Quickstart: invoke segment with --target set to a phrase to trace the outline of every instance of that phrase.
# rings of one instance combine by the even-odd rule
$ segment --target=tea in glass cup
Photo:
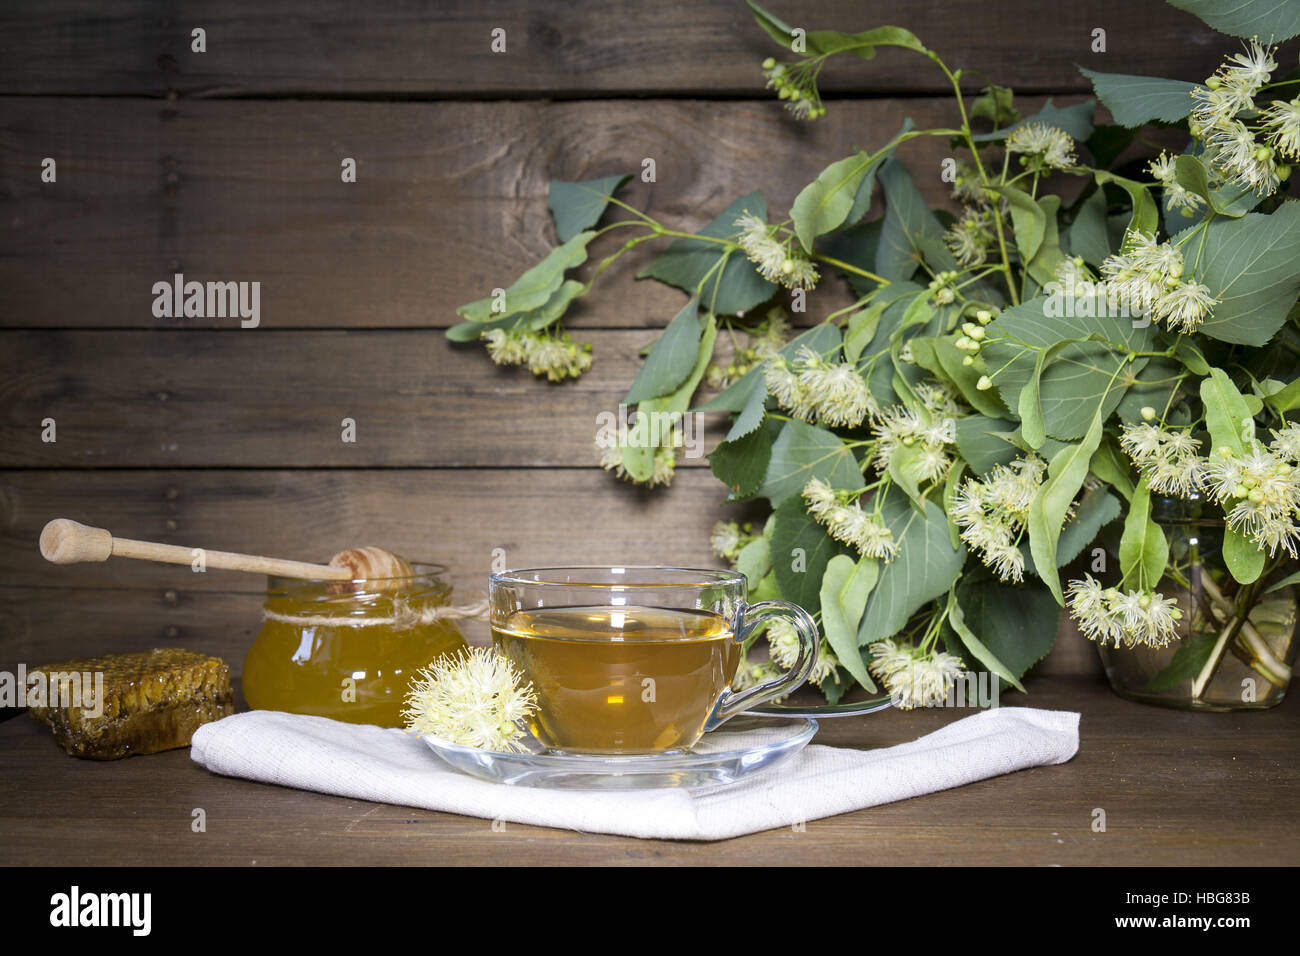
[[[804,682],[814,666],[819,634],[805,611],[787,602],[745,603],[745,577],[735,572],[690,569],[614,567],[530,569],[493,574],[490,587],[491,623],[494,645],[518,667],[537,693],[538,709],[530,727],[539,740],[558,751],[589,754],[638,754],[685,750],[705,733],[745,709],[789,693]],[[746,636],[772,616],[792,617],[801,639],[800,654],[791,671],[739,694],[731,690]]]

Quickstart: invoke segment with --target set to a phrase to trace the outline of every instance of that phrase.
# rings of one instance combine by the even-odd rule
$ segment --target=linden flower
[[[781,676],[785,672],[772,661],[752,662],[746,659],[741,662],[732,681],[732,688],[737,691],[744,690]]]
[[[1094,278],[1081,257],[1063,258],[1054,271],[1053,277],[1065,295],[1076,296],[1092,295],[1094,288]]]
[[[917,647],[887,639],[870,644],[867,650],[872,657],[869,668],[881,681],[891,696],[894,706],[903,709],[935,706],[943,703],[954,684],[965,672],[960,659],[944,652],[925,651]]]
[[[1124,425],[1120,438],[1121,447],[1147,479],[1149,487],[1156,492],[1185,498],[1201,489],[1205,479],[1204,460],[1198,456],[1199,442],[1192,437],[1190,430],[1179,431],[1144,423]]]
[[[1211,292],[1208,286],[1194,281],[1178,282],[1155,301],[1153,312],[1154,319],[1165,323],[1166,327],[1174,331],[1194,332],[1211,313],[1213,308],[1219,301]]]
[[[1272,73],[1278,67],[1272,56],[1275,48],[1262,46],[1254,37],[1245,52],[1232,55],[1221,68],[1218,74],[1224,84],[1236,89],[1249,90],[1252,95],[1270,81]]]
[[[823,639],[820,644],[817,659],[813,669],[809,676],[810,681],[820,687],[827,680],[835,680],[840,661],[827,640]]]
[[[626,468],[626,457],[628,446],[616,443],[609,444],[597,439],[595,443],[601,468],[612,472],[619,478],[653,487],[670,484],[675,472],[676,452],[670,447],[656,447],[653,454],[651,475],[644,482],[634,477]]]
[[[517,740],[520,735],[519,723],[536,712],[537,698],[531,683],[521,684],[522,678],[512,662],[489,648],[477,647],[451,660],[438,660],[418,672],[405,701],[407,706],[402,712],[410,732],[425,736],[432,736],[451,743],[498,752],[519,752],[524,749]]]
[[[945,475],[953,463],[946,451],[946,446],[955,443],[955,421],[947,418],[928,420],[921,410],[902,406],[895,406],[878,413],[871,427],[876,440],[874,462],[878,471],[887,472],[895,456],[904,448],[917,448],[917,453],[906,466],[918,481],[937,481]]]
[[[1023,154],[1041,168],[1064,169],[1072,167],[1076,161],[1073,151],[1075,147],[1074,140],[1065,131],[1041,122],[1034,122],[1017,127],[1007,139],[1006,148],[1008,152]]]
[[[1217,125],[1205,139],[1206,152],[1212,166],[1226,178],[1261,195],[1268,195],[1277,190],[1280,180],[1273,150],[1257,142],[1252,130],[1239,121],[1230,120]]]
[[[1262,118],[1270,141],[1276,150],[1293,160],[1300,159],[1300,97],[1287,102],[1274,100],[1271,105],[1262,111]]]
[[[1281,430],[1273,430],[1274,441],[1269,446],[1278,456],[1288,459],[1293,462],[1300,461],[1300,426],[1292,424],[1287,426]]]
[[[961,267],[968,268],[982,264],[986,260],[988,252],[995,240],[990,228],[988,215],[980,210],[968,208],[962,219],[954,224],[944,235],[944,240]]]
[[[837,540],[856,548],[862,555],[881,559],[888,563],[897,552],[898,544],[889,528],[877,515],[864,512],[857,502],[846,503],[848,492],[838,492],[820,478],[811,478],[800,492],[810,515],[827,529],[828,534]]]
[[[796,665],[798,659],[801,643],[798,630],[789,618],[773,618],[767,625],[766,634],[769,645],[769,658],[783,669],[788,670]]]
[[[1212,314],[1212,307],[1219,303],[1208,287],[1189,279],[1184,280],[1185,263],[1181,252],[1168,243],[1159,243],[1155,238],[1136,231],[1129,231],[1123,241],[1120,252],[1102,262],[1101,271],[1106,280],[1108,298],[1125,304],[1132,315],[1149,314],[1172,330],[1193,331]]]
[[[736,240],[741,249],[766,280],[794,289],[812,289],[817,283],[819,275],[815,266],[807,257],[775,238],[770,227],[764,220],[745,211],[733,224],[740,230]]]
[[[1164,597],[1157,592],[1121,591],[1115,588],[1105,588],[1088,574],[1083,579],[1070,582],[1066,589],[1067,607],[1083,634],[1090,639],[1103,644],[1112,643],[1117,649],[1122,643],[1128,647],[1138,646],[1163,647],[1177,636],[1177,623],[1183,615],[1175,600]]]
[[[734,562],[738,556],[742,545],[742,536],[740,526],[735,522],[728,522],[718,521],[713,527],[710,537],[710,546],[716,555],[726,560]]]
[[[554,338],[544,333],[525,333],[523,339],[529,371],[538,376],[545,375],[549,381],[558,382],[567,377],[576,378],[591,367],[590,345],[576,345],[566,332],[561,338]]]
[[[802,420],[836,426],[856,426],[878,407],[860,373],[852,364],[827,362],[807,347],[803,347],[792,362],[777,354],[769,360],[765,373],[767,389],[780,405]]]
[[[1294,521],[1300,502],[1300,471],[1272,451],[1257,445],[1255,450],[1243,456],[1216,454],[1205,467],[1204,483],[1212,498],[1225,508],[1228,526],[1253,540],[1273,557],[1281,549],[1296,558],[1300,532]]]
[[[503,329],[492,329],[482,334],[481,338],[486,342],[486,347],[492,361],[499,365],[519,365],[525,363],[528,354],[525,341],[523,336],[514,334]]]
[[[1023,581],[1024,559],[1019,544],[1028,516],[1029,508],[1046,472],[1046,463],[1035,456],[1017,459],[1008,465],[997,465],[982,479],[967,479],[953,497],[950,512],[962,538],[979,556],[984,564],[998,574],[1000,581]]]
[[[1176,157],[1163,150],[1160,156],[1149,163],[1148,168],[1154,178],[1158,180],[1162,186],[1166,208],[1171,210],[1176,209],[1184,209],[1194,212],[1205,204],[1205,199],[1199,195],[1188,190],[1176,181]]]

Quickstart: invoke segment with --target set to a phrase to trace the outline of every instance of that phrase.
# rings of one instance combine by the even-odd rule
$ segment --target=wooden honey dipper
[[[413,569],[405,559],[385,549],[371,546],[339,552],[325,565],[262,556],[203,549],[205,567],[249,572],[308,580],[351,581],[361,579],[395,579],[413,577]],[[65,518],[56,518],[47,523],[40,536],[40,551],[47,561],[58,564],[106,561],[111,556],[191,566],[195,558],[194,548],[114,537],[107,529],[87,526]]]

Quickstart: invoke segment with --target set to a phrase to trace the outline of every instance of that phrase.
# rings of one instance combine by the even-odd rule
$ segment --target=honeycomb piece
[[[193,732],[203,724],[234,713],[228,666],[222,659],[186,649],[168,648],[136,653],[113,654],[38,667],[31,674],[42,673],[47,687],[46,705],[29,707],[30,716],[51,726],[56,740],[68,754],[89,759],[107,760],[189,746]],[[102,674],[102,708],[95,692],[95,674]],[[82,697],[71,692],[75,686],[86,696]]]

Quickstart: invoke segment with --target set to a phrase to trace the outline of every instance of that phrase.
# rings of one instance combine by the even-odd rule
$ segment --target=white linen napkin
[[[505,785],[469,777],[443,763],[418,737],[399,730],[271,711],[240,713],[200,727],[192,738],[192,759],[213,772],[323,793],[519,823],[646,838],[716,840],[799,823],[958,786],[1034,766],[1064,763],[1077,753],[1079,713],[1003,706],[966,717],[907,744],[865,751],[811,744],[783,765],[735,784],[694,791],[679,789],[604,791],[569,791]]]

